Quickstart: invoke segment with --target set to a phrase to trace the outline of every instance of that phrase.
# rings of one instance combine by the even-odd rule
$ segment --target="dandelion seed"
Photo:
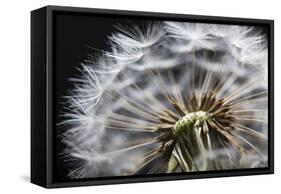
[[[214,25],[208,24],[193,23],[181,22],[166,22],[167,25],[165,29],[170,34],[168,35],[176,39],[176,41],[172,48],[177,50],[175,51],[180,51],[191,52],[194,47],[197,49],[213,49],[217,46],[214,38],[212,35],[214,27]],[[186,41],[186,43],[185,43],[181,41]]]
[[[227,44],[231,54],[237,60],[242,64],[246,64],[250,65],[255,66],[263,71],[266,69],[267,63],[267,43],[264,35],[260,33],[255,31],[254,27],[246,27],[248,26],[243,27],[239,26],[222,25],[218,26],[214,33],[218,36],[223,38]]]

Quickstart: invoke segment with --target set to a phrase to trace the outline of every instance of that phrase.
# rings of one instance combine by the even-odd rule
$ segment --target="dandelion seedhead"
[[[267,41],[266,36],[260,28],[256,27],[180,22],[159,22],[140,25],[120,26],[108,37],[111,48],[102,52],[101,56],[85,60],[80,69],[81,74],[76,78],[72,79],[75,85],[70,95],[66,96],[65,112],[63,122],[58,124],[65,129],[61,139],[65,145],[64,156],[69,168],[69,178],[81,178],[143,174],[169,173],[229,169],[267,167],[267,77],[264,73],[267,68]]]

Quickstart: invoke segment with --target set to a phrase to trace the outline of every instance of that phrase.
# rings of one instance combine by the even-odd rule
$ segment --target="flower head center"
[[[192,112],[187,114],[180,119],[176,122],[172,129],[174,134],[177,134],[181,132],[187,131],[193,128],[195,124],[199,124],[210,119],[212,116],[212,114],[208,112],[202,111],[198,111],[196,112]]]

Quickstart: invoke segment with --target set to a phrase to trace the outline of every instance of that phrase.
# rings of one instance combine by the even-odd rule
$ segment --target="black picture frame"
[[[38,185],[48,188],[80,186],[145,182],[189,179],[251,175],[270,174],[274,174],[274,20],[269,20],[207,16],[159,13],[113,10],[84,8],[53,6],[47,6],[31,12],[31,182]],[[54,107],[54,103],[55,99],[54,95],[55,91],[54,70],[54,47],[56,43],[56,39],[54,39],[54,18],[57,13],[67,13],[75,15],[84,14],[89,15],[114,16],[130,18],[155,19],[160,20],[189,21],[223,24],[256,25],[264,27],[268,29],[268,88],[269,92],[268,121],[269,126],[268,131],[268,168],[248,169],[196,172],[185,174],[173,174],[119,177],[99,178],[85,179],[69,181],[55,181],[53,177],[54,169],[53,153],[54,139],[54,130],[56,126],[54,122],[54,114],[56,114]]]

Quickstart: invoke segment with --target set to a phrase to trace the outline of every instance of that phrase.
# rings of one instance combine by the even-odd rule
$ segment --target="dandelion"
[[[266,42],[266,37],[260,32],[256,31],[254,27],[242,26],[238,26],[222,25],[217,27],[217,30],[215,30],[215,34],[223,39],[227,44],[229,51],[234,58],[242,64],[246,65],[250,65],[254,66],[262,71],[265,71],[265,67],[267,63],[267,54],[268,52]]]
[[[66,97],[66,109],[64,121],[60,124],[66,129],[62,138],[67,148],[64,152],[66,162],[69,164],[69,178],[78,178],[146,174],[169,173],[261,167],[267,166],[267,89],[261,85],[263,74],[255,68],[248,68],[236,62],[235,58],[240,59],[242,55],[234,55],[232,49],[224,49],[235,43],[235,47],[245,51],[250,47],[245,42],[257,41],[250,46],[254,55],[259,55],[260,61],[266,61],[267,56],[262,54],[255,46],[260,39],[256,39],[256,33],[250,33],[248,28],[235,26],[236,32],[242,33],[236,41],[227,37],[232,37],[232,32],[219,28],[215,25],[177,22],[165,22],[167,23],[147,24],[143,30],[136,26],[129,28],[118,27],[118,32],[112,34],[109,38],[111,42],[111,51],[102,52],[106,55],[98,59],[87,60],[80,69],[82,76],[74,79],[75,87],[70,95]],[[256,63],[249,60],[246,64]]]
[[[177,51],[184,51],[189,52],[193,50],[194,48],[199,49],[205,48],[206,49],[213,49],[217,46],[214,38],[212,35],[214,27],[214,25],[208,24],[195,23],[175,22],[166,22],[167,26],[166,25],[166,30],[169,34],[169,36],[175,38],[177,41],[174,46],[174,48],[178,47]],[[186,41],[181,44],[178,43],[184,41]]]

